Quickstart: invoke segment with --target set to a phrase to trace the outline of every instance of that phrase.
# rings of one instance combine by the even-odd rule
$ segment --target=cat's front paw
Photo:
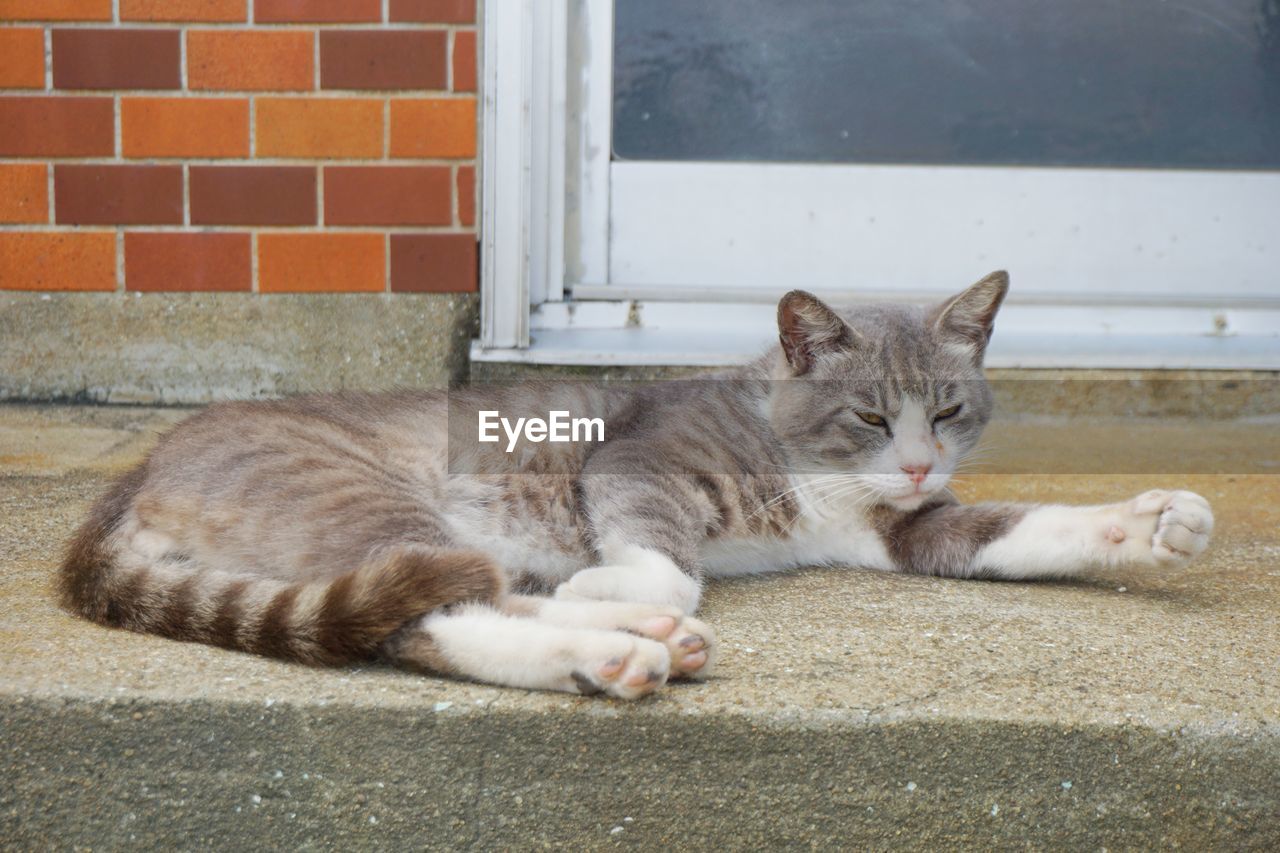
[[[1199,495],[1189,491],[1175,491],[1153,490],[1140,495],[1131,501],[1128,506],[1131,513],[1139,521],[1141,529],[1139,543],[1149,542],[1149,559],[1159,566],[1177,568],[1185,566],[1207,548],[1214,523],[1213,515],[1208,501]]]

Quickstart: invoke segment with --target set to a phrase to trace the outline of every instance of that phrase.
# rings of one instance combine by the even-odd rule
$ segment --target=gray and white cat
[[[335,664],[377,657],[406,667],[512,686],[637,698],[671,679],[708,676],[718,653],[713,630],[693,617],[707,578],[821,564],[970,578],[1060,578],[1094,568],[1183,565],[1206,548],[1214,519],[1205,499],[1186,491],[1152,491],[1118,504],[1088,507],[955,503],[945,488],[957,465],[974,446],[993,409],[981,362],[1008,279],[997,272],[936,307],[874,306],[838,313],[807,292],[791,291],[778,304],[779,343],[748,366],[704,381],[608,386],[521,386],[381,395],[351,393],[214,405],[170,431],[145,461],[102,497],[72,543],[59,578],[64,601],[75,612],[104,624],[311,663]],[[514,452],[476,442],[473,414],[482,409],[516,413],[562,409],[604,420],[604,440],[563,444],[523,442]]]

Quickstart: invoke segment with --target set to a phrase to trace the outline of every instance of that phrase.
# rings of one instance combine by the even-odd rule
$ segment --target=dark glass
[[[1280,168],[1280,0],[705,0],[617,0],[615,16],[614,150],[618,159],[1265,169]]]

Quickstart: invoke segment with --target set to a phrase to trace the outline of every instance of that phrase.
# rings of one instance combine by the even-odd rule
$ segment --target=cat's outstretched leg
[[[703,679],[711,675],[718,652],[717,638],[710,626],[685,614],[678,607],[610,601],[573,601],[514,595],[503,598],[500,606],[505,612],[525,616],[562,627],[625,631],[663,643],[671,656],[671,678]]]
[[[981,570],[1010,578],[1067,575],[1093,568],[1158,567],[1182,568],[1206,549],[1213,526],[1213,516],[1207,500],[1189,491],[1150,491],[1123,503],[1093,507],[1033,507],[1006,535],[983,546],[974,559]]]
[[[993,504],[936,506],[906,515],[882,519],[879,528],[894,565],[901,571],[947,576],[1022,579],[1071,576],[1090,569],[1133,567],[1182,567],[1206,549],[1213,526],[1213,514],[1206,500],[1193,492],[1155,490],[1122,503],[1088,507]]]
[[[588,695],[601,693],[620,698],[636,700],[665,685],[671,666],[671,656],[664,643],[621,631],[561,627],[538,620],[504,614],[487,605],[465,605],[455,609],[436,611],[404,627],[380,647],[384,658],[400,666],[426,672],[449,675],[502,686],[568,692]]]

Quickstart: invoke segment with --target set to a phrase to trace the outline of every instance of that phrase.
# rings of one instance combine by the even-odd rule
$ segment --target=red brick
[[[125,235],[125,269],[126,289],[137,291],[248,291],[252,289],[251,239],[249,234],[207,233],[146,233],[130,232]]]
[[[457,32],[454,37],[452,80],[452,90],[457,91],[475,92],[477,88],[477,45],[476,32],[472,30]]]
[[[357,166],[353,167],[326,167],[325,172],[325,225],[446,225],[452,222],[450,179],[450,169],[442,166]]]
[[[380,22],[382,18],[381,11],[381,0],[255,0],[255,22],[260,23],[289,23],[293,22],[322,23],[343,23]]]
[[[407,157],[473,158],[476,151],[476,101],[472,98],[440,99],[405,99],[391,101],[391,131],[390,152],[393,157]]]
[[[9,232],[0,232],[0,290],[88,290],[111,291],[116,288],[116,238],[113,232]]]
[[[446,68],[447,34],[442,31],[372,31],[324,31],[320,33],[321,88],[326,89],[444,89],[447,84]]]
[[[477,244],[474,234],[433,234],[403,235],[391,235],[391,289],[395,292],[475,292],[478,286],[477,269]]]
[[[459,220],[462,225],[471,226],[475,224],[476,193],[475,184],[475,169],[471,166],[463,166],[458,168],[457,183],[457,189]]]
[[[120,16],[123,21],[201,22],[243,22],[247,20],[247,5],[250,0],[120,0]]]
[[[380,292],[385,290],[385,238],[383,234],[344,233],[282,234],[273,233],[258,235],[259,273],[259,291],[264,292]]]
[[[0,97],[0,156],[110,156],[114,154],[114,114],[112,98],[103,97]]]
[[[0,223],[12,224],[21,223],[47,223],[49,219],[48,200],[47,165],[43,163],[33,164],[22,163],[18,164],[0,164]]]
[[[180,56],[180,39],[178,30],[152,29],[86,29],[54,29],[52,35],[53,61],[53,84],[60,89],[181,89]]]
[[[453,23],[472,23],[476,21],[475,0],[390,0],[389,17],[392,22]]]
[[[70,165],[58,164],[54,173],[56,221],[60,224],[181,224],[183,219],[182,167],[178,166],[122,166]]]
[[[0,28],[0,88],[44,88],[45,73],[44,30],[40,28]]]
[[[193,30],[187,34],[188,86],[194,90],[289,91],[314,89],[314,34],[309,32],[279,31]]]
[[[195,225],[268,225],[281,226],[317,224],[317,174],[313,167],[257,166],[191,166],[189,180],[191,223]]]
[[[123,98],[121,106],[122,144],[124,157],[247,157],[249,153],[249,103],[246,99],[182,98]]]
[[[0,20],[71,21],[110,21],[112,17],[112,0],[0,0]]]
[[[258,98],[256,109],[257,156],[262,157],[340,158],[345,157],[369,158],[380,157],[383,151],[383,100],[346,98]]]

